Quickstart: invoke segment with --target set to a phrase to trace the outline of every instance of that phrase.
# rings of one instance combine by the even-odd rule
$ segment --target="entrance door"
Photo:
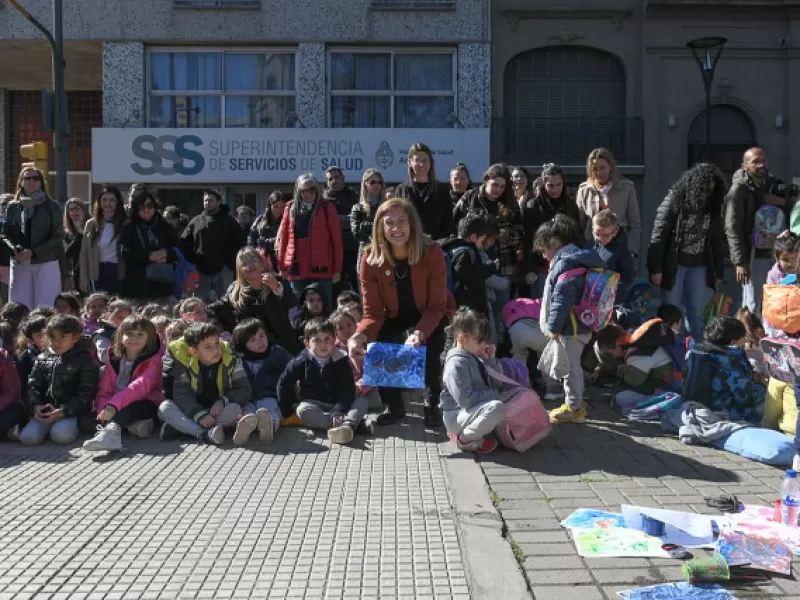
[[[227,189],[227,202],[231,209],[231,214],[234,214],[236,208],[242,205],[246,205],[252,209],[256,215],[263,213],[267,205],[268,195],[267,191],[262,188],[254,188],[235,187]]]

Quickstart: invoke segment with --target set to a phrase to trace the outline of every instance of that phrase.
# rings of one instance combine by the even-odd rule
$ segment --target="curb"
[[[444,462],[448,481],[449,493],[460,537],[461,547],[473,600],[495,599],[512,600],[529,600],[533,598],[508,541],[503,537],[503,522],[499,512],[493,504],[483,471],[471,453],[450,452],[444,443],[439,446],[440,456]]]

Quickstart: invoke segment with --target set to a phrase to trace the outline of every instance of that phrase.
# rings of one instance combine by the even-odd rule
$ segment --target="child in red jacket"
[[[6,350],[0,348],[0,440],[18,441],[22,425],[27,421],[27,417],[21,394],[21,386],[18,373]]]
[[[153,432],[159,405],[163,402],[162,362],[159,337],[151,320],[140,316],[129,316],[122,323],[116,332],[113,345],[109,351],[96,399],[97,420],[104,425],[93,438],[84,442],[83,449],[89,451],[122,450],[122,429],[127,427],[129,432],[139,437],[148,438]]]

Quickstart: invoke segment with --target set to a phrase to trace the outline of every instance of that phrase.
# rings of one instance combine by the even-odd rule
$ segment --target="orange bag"
[[[762,315],[771,325],[787,333],[792,334],[800,332],[800,287],[793,285],[782,285],[770,284],[763,286]]]

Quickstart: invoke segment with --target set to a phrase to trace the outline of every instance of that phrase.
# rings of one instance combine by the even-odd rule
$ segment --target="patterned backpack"
[[[758,209],[755,214],[755,222],[753,234],[753,244],[755,249],[770,250],[773,248],[777,236],[786,230],[786,217],[782,208],[773,205],[765,204]]]
[[[559,276],[558,281],[585,275],[585,283],[582,295],[578,302],[573,308],[571,315],[573,327],[577,332],[577,322],[596,332],[603,328],[609,321],[613,314],[616,292],[620,277],[618,273],[602,269],[577,268],[566,271]]]

